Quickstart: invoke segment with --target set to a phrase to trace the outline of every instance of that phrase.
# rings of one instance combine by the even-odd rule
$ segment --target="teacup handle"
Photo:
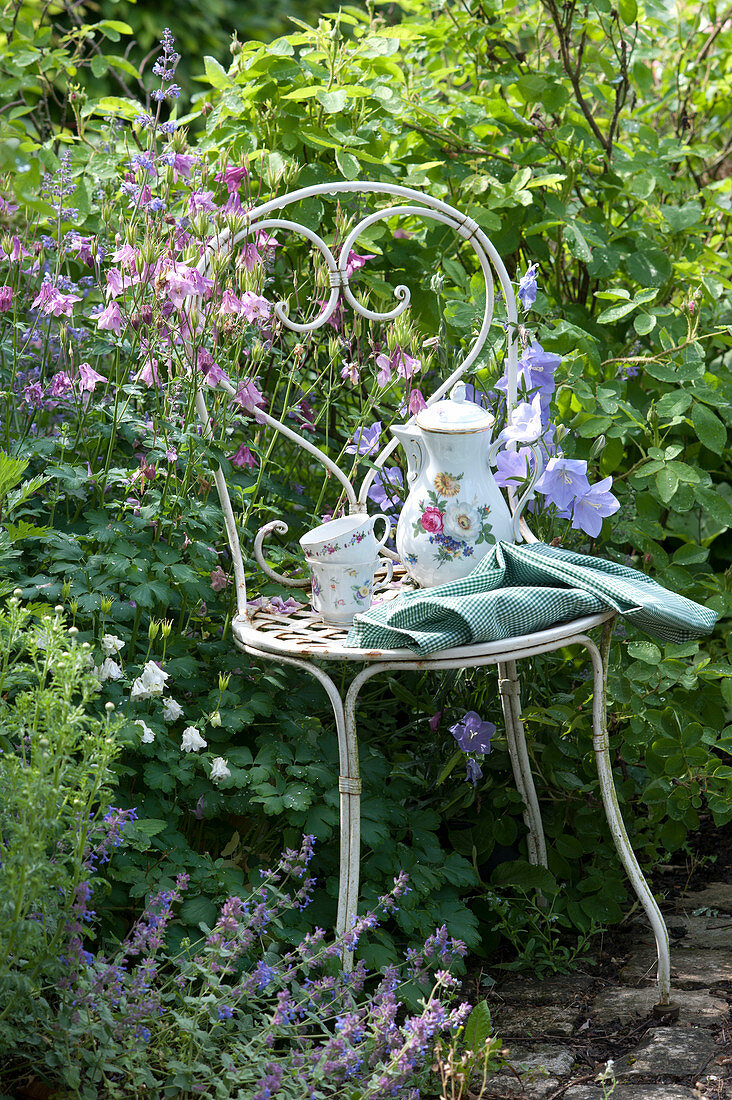
[[[372,527],[375,536],[375,524],[377,520],[382,519],[385,524],[385,531],[383,537],[377,540],[378,547],[383,547],[391,535],[392,526],[391,521],[387,516],[381,513],[378,513],[372,517],[373,522]]]
[[[382,560],[386,568],[386,575],[384,579],[375,582],[373,588],[374,591],[387,587],[391,582],[393,574],[393,562],[389,559],[385,558],[385,559],[379,559],[379,565],[381,565]]]

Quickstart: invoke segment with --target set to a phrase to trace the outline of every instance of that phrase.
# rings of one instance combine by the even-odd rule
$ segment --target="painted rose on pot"
[[[420,522],[425,531],[434,534],[443,532],[443,526],[444,514],[437,506],[429,505],[420,517]]]

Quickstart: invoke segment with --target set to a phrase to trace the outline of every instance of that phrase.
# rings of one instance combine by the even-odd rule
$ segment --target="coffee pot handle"
[[[512,529],[515,541],[520,542],[522,538],[520,531],[520,522],[522,514],[526,505],[533,496],[534,486],[543,472],[544,462],[538,446],[534,443],[525,444],[534,454],[534,465],[531,471],[527,486],[512,509]],[[502,446],[500,439],[492,444],[488,452],[487,459],[489,467],[495,465],[496,457]]]

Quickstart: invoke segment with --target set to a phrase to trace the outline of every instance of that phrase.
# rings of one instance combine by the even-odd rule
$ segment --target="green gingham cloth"
[[[660,640],[679,643],[711,633],[718,616],[715,612],[664,588],[643,573],[608,560],[582,555],[541,543],[519,544],[498,542],[468,576],[436,587],[407,592],[357,615],[345,644],[349,647],[388,649],[410,648],[423,656],[450,647],[514,638],[612,608],[638,628]]]

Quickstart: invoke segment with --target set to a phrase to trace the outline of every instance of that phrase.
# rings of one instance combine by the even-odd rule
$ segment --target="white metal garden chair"
[[[593,676],[593,743],[605,813],[618,854],[652,926],[658,954],[658,1014],[669,1016],[676,1011],[670,1002],[670,961],[668,935],[661,912],[641,871],[622,820],[612,775],[606,721],[605,691],[608,655],[614,615],[610,610],[502,641],[451,648],[420,659],[411,649],[362,650],[346,647],[347,628],[326,625],[318,614],[304,608],[292,614],[248,608],[244,565],[238,531],[224,475],[220,467],[214,474],[225,522],[235,575],[237,611],[232,630],[237,647],[252,657],[295,667],[315,678],[326,692],[334,712],[340,756],[340,872],[337,932],[349,930],[357,912],[360,846],[360,781],[357,730],[357,703],[362,686],[375,675],[409,669],[449,670],[496,665],[508,748],[516,785],[523,801],[529,861],[546,866],[546,846],[521,715],[517,661],[571,645],[583,646],[590,657]],[[517,401],[518,319],[514,292],[504,263],[478,224],[450,205],[410,188],[376,182],[342,182],[309,186],[267,201],[247,213],[244,227],[236,234],[224,233],[202,259],[198,269],[206,275],[215,254],[229,253],[257,231],[290,231],[307,239],[319,252],[328,269],[331,296],[317,318],[305,324],[290,319],[281,302],[274,307],[280,323],[298,333],[314,332],[325,325],[343,299],[356,312],[373,321],[389,321],[410,307],[410,290],[401,284],[394,289],[398,304],[391,312],[377,313],[361,305],[353,294],[346,269],[347,259],[360,234],[375,222],[388,218],[423,217],[450,227],[474,249],[485,279],[486,297],[481,329],[460,365],[429,398],[428,405],[441,398],[477,358],[488,337],[494,306],[496,278],[508,317],[507,404],[509,415]],[[277,214],[283,208],[314,196],[343,194],[382,195],[407,202],[379,208],[357,222],[342,243],[337,257],[315,231]],[[322,464],[341,485],[351,513],[366,513],[368,492],[377,470],[371,469],[358,490],[332,460],[292,428],[259,410],[256,419],[281,433]],[[285,585],[305,587],[309,582],[287,578],[271,568],[263,557],[263,540],[272,533],[286,533],[287,525],[276,520],[259,529],[254,541],[254,554],[265,575]],[[344,696],[326,669],[331,663],[353,667],[354,673]],[[396,560],[392,584],[379,595],[391,599],[404,589],[405,572],[393,552],[383,552]],[[199,389],[196,406],[206,435],[214,437],[203,393]],[[379,453],[374,465],[380,469],[398,444],[394,439]],[[522,519],[519,533],[525,541],[536,541]],[[588,635],[595,628],[602,629],[599,644]],[[230,383],[218,384],[234,396]]]

